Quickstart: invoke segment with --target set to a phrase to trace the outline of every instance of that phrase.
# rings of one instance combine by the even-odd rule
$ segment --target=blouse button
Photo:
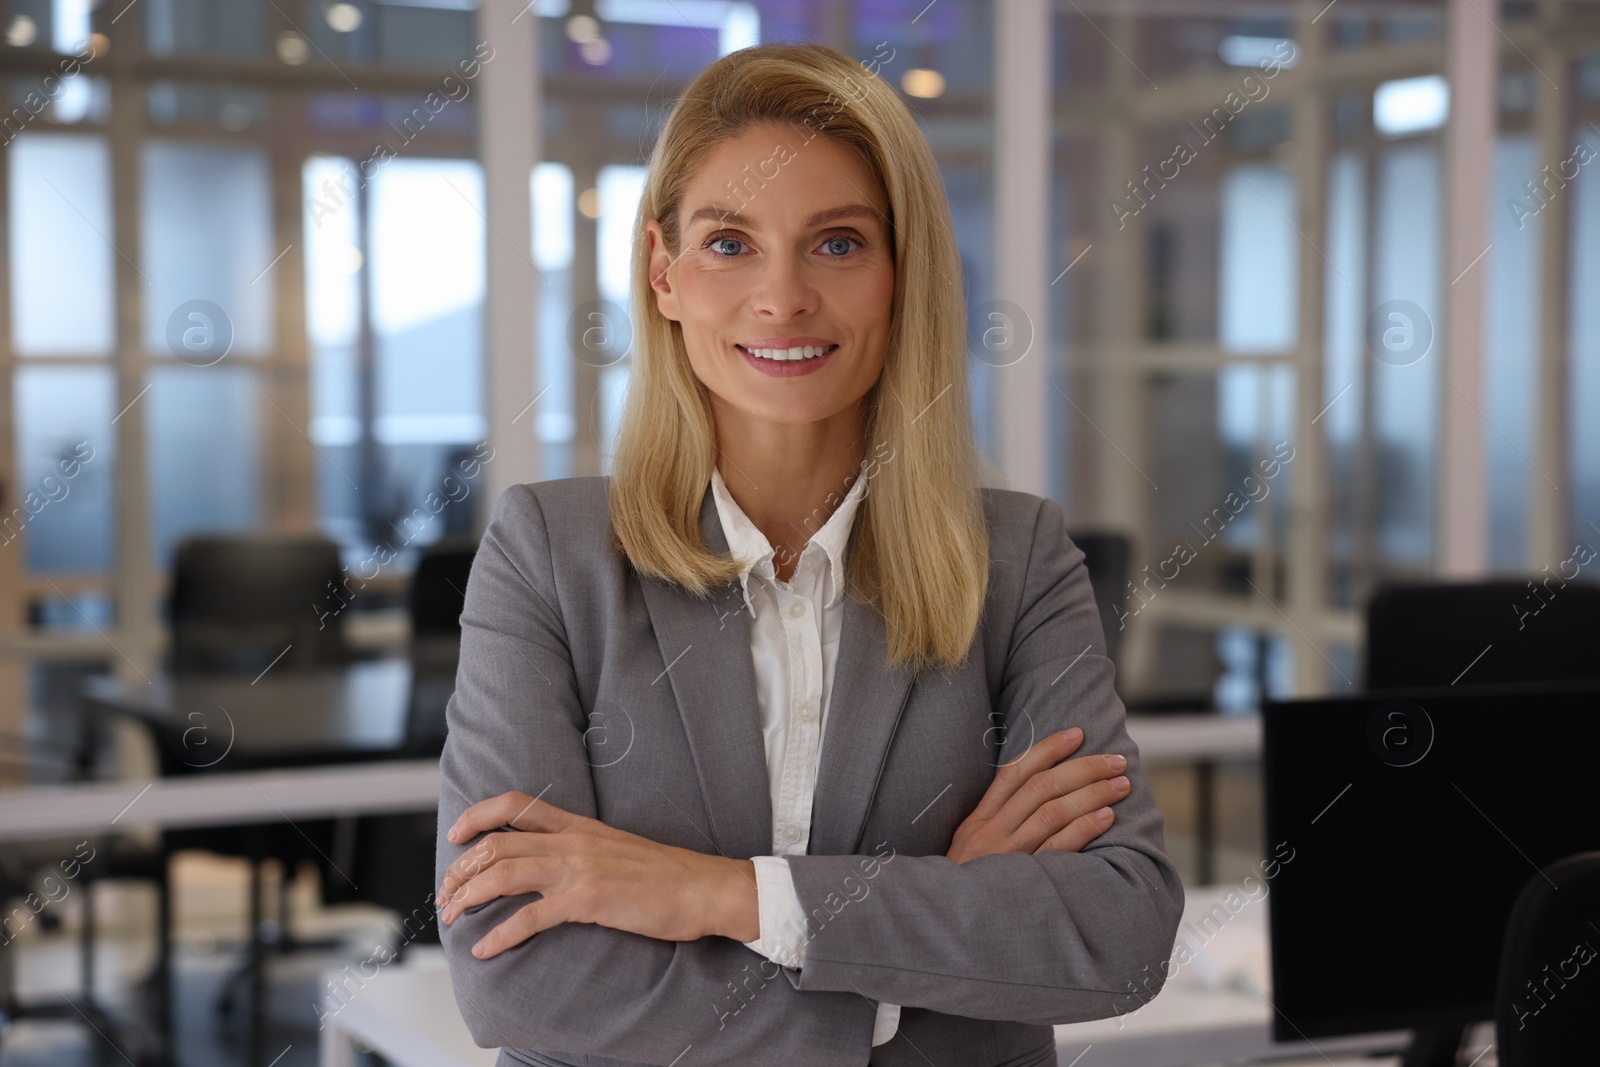
[[[815,717],[813,704],[808,701],[798,704],[795,710],[797,718],[803,723],[810,723]]]
[[[789,613],[792,618],[799,619],[805,615],[805,601],[801,600],[797,600],[789,607]]]

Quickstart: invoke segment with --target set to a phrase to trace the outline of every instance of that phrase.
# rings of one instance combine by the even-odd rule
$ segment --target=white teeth
[[[814,358],[824,353],[829,346],[803,346],[784,349],[758,348],[749,348],[745,350],[760,358],[782,361],[789,361]]]

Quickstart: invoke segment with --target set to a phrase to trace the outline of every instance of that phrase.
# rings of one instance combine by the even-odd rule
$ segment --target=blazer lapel
[[[887,647],[885,620],[876,608],[847,596],[842,605],[844,610],[837,661],[824,730],[818,777],[814,796],[808,853],[816,855],[846,855],[860,852],[862,832],[891,742],[909,697],[914,677],[907,667],[890,668],[886,665]]]
[[[671,683],[708,809],[713,843],[721,855],[740,859],[772,854],[772,815],[764,739],[751,652],[751,621],[737,580],[715,588],[705,601],[679,586],[651,577],[640,577],[646,604],[666,670],[653,684]],[[712,551],[729,551],[708,484],[700,514],[701,534]]]

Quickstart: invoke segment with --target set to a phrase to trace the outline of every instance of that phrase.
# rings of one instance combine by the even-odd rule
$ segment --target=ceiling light
[[[912,68],[904,72],[901,79],[902,90],[909,96],[928,99],[940,97],[945,90],[945,79],[937,70],[924,68]]]
[[[325,19],[330,28],[339,33],[349,33],[359,28],[363,20],[362,11],[354,3],[340,2],[329,6],[325,13]]]
[[[1445,79],[1437,74],[1384,82],[1376,88],[1373,100],[1373,119],[1376,130],[1384,136],[1396,137],[1437,128],[1443,125],[1448,115],[1449,90]]]

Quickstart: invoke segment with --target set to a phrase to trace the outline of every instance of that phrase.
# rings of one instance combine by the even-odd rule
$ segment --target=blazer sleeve
[[[477,960],[469,950],[478,939],[540,893],[500,898],[466,911],[440,933],[460,1011],[478,1046],[576,1052],[647,1064],[672,1064],[693,1044],[695,1062],[757,1063],[774,1048],[784,1048],[787,1063],[819,1067],[865,1061],[874,1019],[872,1005],[853,993],[802,994],[777,976],[779,968],[728,937],[671,942],[596,925],[569,923],[547,930],[490,960]],[[455,690],[447,705],[448,735],[442,755],[436,878],[470,846],[450,843],[443,834],[469,805],[514,789],[590,818],[598,815],[585,740],[586,723],[561,612],[545,518],[532,485],[508,487],[495,505],[465,588],[460,660]]]
[[[1126,756],[1130,793],[1116,804],[1113,827],[1079,853],[995,854],[957,864],[942,856],[896,855],[883,862],[866,896],[841,903],[839,894],[859,860],[854,856],[798,855],[787,857],[795,888],[809,921],[804,967],[783,972],[800,991],[853,990],[874,999],[972,1017],[1060,1025],[1134,1011],[1162,987],[1185,896],[1176,869],[1164,854],[1163,819],[1127,729],[1082,553],[1066,536],[1064,512],[1053,500],[1043,499],[1036,515],[1030,552],[996,706],[1006,726],[999,764],[1016,758],[1039,737],[1078,724],[1087,738],[1076,754],[1120,753]]]

